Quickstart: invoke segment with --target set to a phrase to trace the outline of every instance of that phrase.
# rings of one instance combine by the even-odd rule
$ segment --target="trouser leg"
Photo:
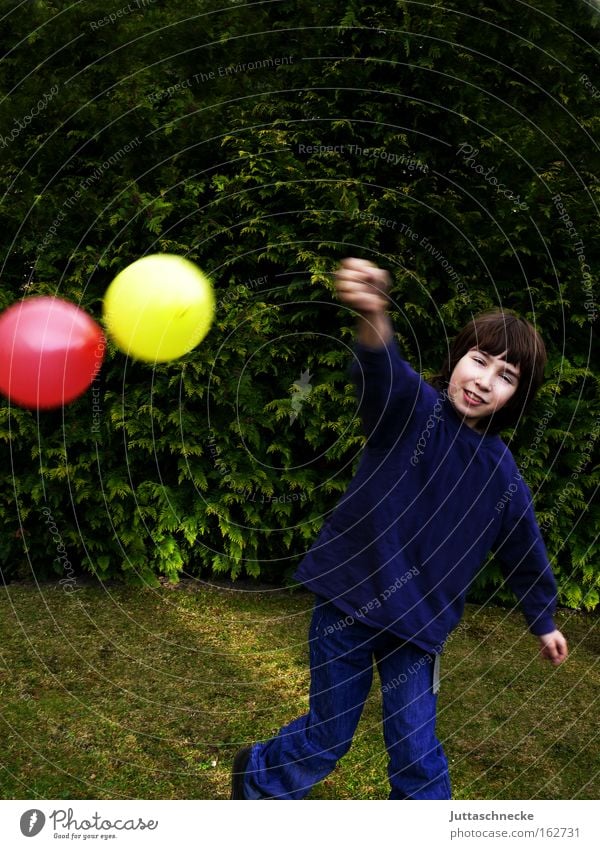
[[[345,614],[330,603],[317,599],[309,631],[309,642],[311,677],[308,712],[281,729],[276,737],[253,747],[246,770],[244,792],[247,798],[302,799],[307,795],[313,785],[328,775],[349,748],[372,682],[372,644],[368,641],[372,630],[354,622],[345,625]]]
[[[376,650],[375,655],[382,687],[384,737],[389,757],[388,774],[391,788],[390,799],[452,799],[447,759],[442,746],[435,733],[437,701],[437,694],[433,692],[435,656],[410,643],[389,644]]]

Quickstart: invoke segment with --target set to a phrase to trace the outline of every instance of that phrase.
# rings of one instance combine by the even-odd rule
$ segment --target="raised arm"
[[[336,286],[338,298],[349,307],[357,311],[357,335],[354,356],[349,373],[357,388],[358,410],[370,448],[385,448],[396,441],[422,393],[436,394],[434,389],[426,387],[421,377],[402,357],[394,337],[393,327],[388,313],[390,278],[386,271],[365,260],[350,258],[343,260],[336,273]]]
[[[392,325],[387,313],[389,301],[388,293],[390,286],[390,278],[388,272],[363,259],[347,258],[342,261],[336,273],[336,288],[338,299],[360,313],[357,319],[357,341],[366,347],[374,349],[382,348],[392,339],[393,333]]]

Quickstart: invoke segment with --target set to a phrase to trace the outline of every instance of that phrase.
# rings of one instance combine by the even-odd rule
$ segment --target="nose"
[[[482,389],[489,390],[491,385],[491,377],[487,371],[484,371],[478,375],[476,379],[476,384]]]

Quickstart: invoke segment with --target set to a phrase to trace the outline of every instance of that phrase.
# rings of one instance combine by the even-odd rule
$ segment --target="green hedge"
[[[74,301],[99,318],[103,293],[116,272],[143,254],[164,251],[189,256],[214,279],[218,316],[205,342],[180,361],[152,369],[109,348],[101,374],[88,394],[61,411],[36,413],[1,404],[0,429],[4,455],[0,493],[0,561],[5,579],[32,575],[69,582],[79,571],[154,583],[162,576],[251,576],[285,584],[350,480],[363,443],[348,371],[355,317],[334,299],[332,273],[342,256],[362,256],[390,269],[394,278],[392,319],[406,356],[426,377],[434,374],[454,333],[475,313],[494,304],[515,309],[538,325],[550,349],[547,379],[533,413],[514,436],[505,434],[530,486],[565,605],[594,609],[599,598],[597,456],[600,410],[597,371],[590,365],[597,336],[597,183],[598,84],[593,75],[599,16],[585,4],[541,0],[518,8],[509,2],[422,4],[408,2],[219,4],[157,0],[143,9],[95,2],[71,6],[38,0],[25,15],[14,11],[0,20],[4,58],[0,70],[5,98],[0,106],[3,265],[0,308],[25,295],[52,293]],[[473,599],[484,599],[500,585],[500,571],[492,561],[473,587]],[[495,598],[513,600],[504,589]]]

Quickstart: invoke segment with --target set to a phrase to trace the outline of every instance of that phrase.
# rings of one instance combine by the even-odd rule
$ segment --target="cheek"
[[[468,369],[463,363],[459,362],[456,366],[450,377],[450,383],[456,384],[464,380],[467,373]]]
[[[497,396],[501,404],[504,405],[513,399],[516,393],[516,388],[510,385],[504,384],[499,387],[497,391]]]
[[[450,378],[449,387],[449,391],[453,397],[459,390],[459,384],[461,380],[460,374],[458,370],[455,370]]]

